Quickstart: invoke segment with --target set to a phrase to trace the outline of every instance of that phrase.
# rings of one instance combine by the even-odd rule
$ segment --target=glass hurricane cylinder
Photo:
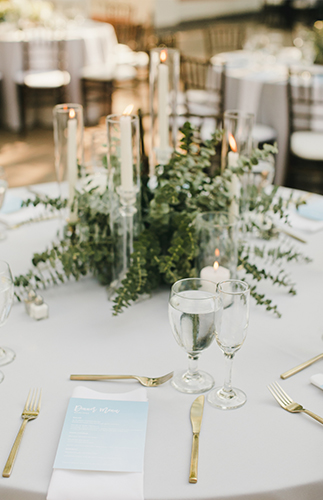
[[[115,249],[112,264],[112,279],[108,295],[112,297],[121,284],[130,266],[134,239],[139,234],[141,225],[140,216],[140,161],[139,138],[139,121],[138,116],[122,114],[124,115],[108,115],[106,120],[107,126],[107,154],[109,199],[110,197],[109,219],[111,234],[115,243]]]
[[[229,185],[229,192],[232,199],[230,207],[230,213],[238,217],[240,212],[245,210],[246,198],[241,196],[241,187],[245,190],[248,183],[248,175],[239,178],[234,169],[240,166],[239,160],[243,157],[250,158],[252,150],[252,133],[254,121],[254,114],[243,112],[236,110],[228,110],[224,112],[223,127],[223,135],[221,157],[221,165],[222,171],[228,167],[233,171]]]
[[[179,85],[180,65],[180,55],[178,50],[166,47],[160,48],[151,49],[150,56],[150,66],[149,75],[150,97],[151,131],[151,144],[149,162],[149,172],[150,178],[154,178],[156,166],[167,164],[173,151],[176,146],[178,127],[177,129],[176,115],[177,101]]]
[[[200,278],[218,283],[225,280],[236,278],[238,257],[238,237],[239,219],[228,212],[206,212],[197,215],[195,224],[198,249],[198,253],[196,259],[196,268],[197,274]]]
[[[69,218],[70,222],[75,222],[76,218],[76,208],[73,203],[77,181],[79,175],[84,162],[83,153],[83,108],[81,104],[68,103],[56,105],[53,110],[54,145],[55,151],[55,165],[57,180],[61,189],[61,184],[64,180],[68,182],[68,204],[70,211]]]

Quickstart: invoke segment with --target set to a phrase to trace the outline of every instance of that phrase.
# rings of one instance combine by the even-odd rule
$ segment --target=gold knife
[[[322,358],[323,358],[323,353],[321,353],[313,358],[291,369],[280,375],[280,378],[285,379],[295,374],[314,363]]]
[[[191,456],[189,483],[197,483],[198,460],[199,444],[199,435],[201,427],[204,405],[205,397],[206,396],[202,395],[195,399],[191,407],[190,416],[193,432],[193,436]]]

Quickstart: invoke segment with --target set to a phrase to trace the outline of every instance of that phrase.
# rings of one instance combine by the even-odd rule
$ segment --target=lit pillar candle
[[[229,210],[230,214],[239,217],[239,209],[240,187],[240,183],[239,179],[237,175],[233,173],[231,177],[231,181],[229,189],[230,195],[232,199]],[[239,154],[237,151],[237,146],[234,138],[230,133],[229,138],[229,143],[232,150],[228,152],[228,167],[238,167]]]
[[[168,96],[169,74],[169,69],[165,62],[167,58],[167,52],[163,50],[160,55],[160,63],[158,67],[158,115],[159,137],[159,148],[162,150],[167,150],[169,147],[169,128],[168,105]]]
[[[207,266],[202,269],[200,273],[200,278],[203,279],[211,281],[215,283],[217,283],[230,279],[230,272],[227,268],[218,265],[217,269],[214,268],[214,266]]]
[[[77,123],[76,114],[74,109],[70,109],[67,127],[67,176],[69,188],[69,192],[68,205],[70,206],[72,205],[75,193],[75,188],[77,180]],[[76,217],[76,210],[74,207],[74,212],[70,214],[70,220],[75,219]]]
[[[131,118],[130,114],[134,106],[130,105],[125,110],[123,114],[120,118],[120,134],[121,163],[121,186],[124,191],[131,191],[133,188],[133,168],[132,145],[132,137]]]

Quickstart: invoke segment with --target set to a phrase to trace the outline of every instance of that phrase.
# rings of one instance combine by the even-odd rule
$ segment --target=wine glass
[[[10,313],[13,301],[14,292],[14,288],[13,281],[9,265],[4,261],[0,261],[0,327],[4,324]],[[7,364],[13,361],[15,357],[15,352],[8,348],[0,348],[0,366]],[[0,371],[0,381],[1,383],[4,377]]]
[[[4,168],[0,166],[0,209],[2,208],[4,201],[6,192],[8,187],[8,183],[6,178],[6,174]],[[5,239],[7,236],[6,228],[4,224],[0,223],[0,241]]]
[[[232,409],[240,407],[246,402],[247,398],[244,392],[236,388],[233,388],[231,384],[232,364],[235,353],[240,349],[246,337],[249,320],[249,311],[250,289],[248,284],[242,281],[236,280],[227,280],[218,284],[218,288],[219,298],[222,303],[222,314],[216,315],[215,336],[217,342],[224,354],[226,363],[226,373],[223,387],[217,388],[210,392],[207,399],[212,406],[223,409]]]
[[[181,392],[188,393],[197,393],[204,392],[212,388],[214,384],[212,376],[205,372],[198,370],[198,360],[200,352],[208,347],[214,339],[215,331],[215,318],[219,308],[218,296],[216,289],[216,284],[210,281],[197,278],[187,278],[176,282],[171,289],[168,309],[170,322],[173,334],[178,344],[187,352],[189,363],[188,370],[175,374],[172,380],[172,385]]]

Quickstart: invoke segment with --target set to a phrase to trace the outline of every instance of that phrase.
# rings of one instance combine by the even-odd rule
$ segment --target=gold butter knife
[[[205,397],[206,396],[202,395],[196,398],[191,407],[190,416],[193,432],[193,436],[191,456],[189,483],[197,483],[198,462],[199,442],[199,435],[201,427],[204,405]]]
[[[281,379],[285,379],[295,374],[314,363],[319,360],[323,358],[323,353],[320,354],[301,364],[287,371],[280,375],[280,377]]]

